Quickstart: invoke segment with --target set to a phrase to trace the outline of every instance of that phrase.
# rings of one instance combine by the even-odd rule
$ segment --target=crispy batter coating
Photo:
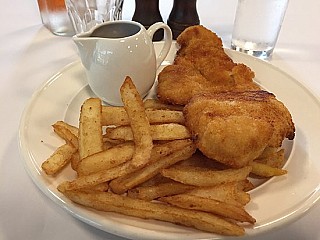
[[[232,60],[224,51],[221,39],[216,34],[202,26],[193,26],[188,28],[178,37],[177,41],[180,46],[173,65],[168,66],[164,68],[158,77],[157,96],[163,102],[180,105],[185,105],[195,94],[204,93],[230,91],[259,90],[259,86],[252,81],[254,74],[251,69],[243,64],[235,64]]]
[[[293,139],[295,134],[295,128],[290,114],[288,110],[281,102],[276,99],[274,95],[265,91],[247,91],[245,92],[229,92],[213,94],[201,94],[194,97],[191,100],[184,108],[184,115],[186,119],[186,125],[190,130],[199,150],[208,157],[230,166],[236,168],[245,166],[260,155],[266,147],[280,147],[284,138]]]
[[[205,40],[203,41],[212,43],[215,46],[219,48],[223,47],[222,46],[222,41],[216,34],[211,31],[200,25],[195,25],[197,26],[193,26],[189,27],[182,32],[177,39],[177,43],[181,46],[181,49],[191,44],[193,43],[191,42],[196,42],[200,39]]]
[[[186,125],[192,134],[198,148],[206,156],[229,166],[237,168],[245,166],[261,155],[264,150],[269,147],[276,148],[280,147],[284,138],[293,139],[295,134],[295,128],[288,110],[273,94],[261,90],[259,86],[253,82],[254,72],[246,65],[234,62],[224,51],[221,39],[214,33],[202,26],[194,26],[186,29],[176,40],[180,46],[173,64],[164,68],[158,76],[157,96],[162,101],[170,104],[185,105],[184,114],[186,121]]]

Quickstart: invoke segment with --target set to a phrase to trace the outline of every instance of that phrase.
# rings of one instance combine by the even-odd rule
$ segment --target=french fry
[[[109,184],[106,182],[102,182],[104,183],[101,183],[92,187],[86,188],[81,189],[81,191],[87,192],[88,193],[103,192],[107,191],[109,188]]]
[[[214,186],[210,187],[201,187],[195,188],[187,192],[188,195],[192,195],[204,198],[211,199],[226,203],[240,207],[246,205],[250,200],[250,195],[239,188],[239,182],[229,182],[231,183],[227,183]]]
[[[101,121],[101,100],[97,98],[88,98],[83,104],[81,108],[80,116],[79,131],[79,152],[80,160],[88,156],[103,150],[102,130]]]
[[[131,162],[133,167],[138,167],[142,166],[147,163],[150,157],[153,144],[151,135],[150,124],[146,115],[146,114],[142,99],[137,90],[130,77],[126,77],[126,78],[120,89],[121,97],[123,103],[129,119],[135,145],[135,151]]]
[[[102,117],[101,122],[102,126],[108,126],[112,125],[117,126],[129,125],[130,123],[127,112],[126,111],[124,107],[116,107],[106,106],[102,106]]]
[[[191,134],[190,133],[186,127],[182,125],[174,123],[170,123],[166,124],[152,125],[150,127],[150,133],[153,141],[160,140],[165,141],[191,138]],[[106,132],[105,137],[110,139],[119,140],[129,141],[133,140],[133,133],[130,127],[128,126],[118,126],[120,127],[111,128],[107,128]]]
[[[238,184],[239,185],[239,189],[244,191],[247,192],[254,189],[255,188],[254,184],[250,181],[248,180],[250,179],[247,179],[243,181],[239,181]]]
[[[178,123],[182,124],[184,123],[184,119],[182,111],[169,110],[157,109],[146,109],[146,114],[150,124],[165,123]],[[107,126],[111,125],[120,126],[129,125],[130,123],[128,116],[124,108],[122,107],[117,107],[103,106],[102,109],[102,124],[103,126]]]
[[[79,175],[87,175],[103,170],[109,169],[119,165],[130,160],[131,160],[132,157],[134,152],[134,147],[133,143],[128,142],[130,143],[127,143],[121,144],[103,151],[93,154],[81,160],[79,164],[78,163],[77,171]]]
[[[183,110],[183,106],[177,105],[171,105],[163,103],[162,104],[159,100],[153,99],[147,99],[144,101],[144,105],[146,109],[150,109],[148,108],[155,109],[163,109],[172,110],[181,111]]]
[[[174,166],[168,169],[164,169],[160,172],[164,176],[170,178],[174,180],[188,185],[199,186],[213,186],[229,182],[241,181],[246,179],[251,171],[252,167],[249,166],[238,169],[214,170],[210,170],[203,168],[196,167],[190,166]]]
[[[122,139],[112,139],[108,138],[104,133],[103,137],[104,149],[105,149],[121,144],[125,143],[126,141]]]
[[[72,181],[65,181],[58,185],[57,189],[62,192],[70,190],[75,190],[93,187],[99,184],[109,181],[125,174],[132,171],[131,163],[126,162],[120,165],[110,169],[104,170],[91,174],[83,176],[80,176]]]
[[[63,193],[71,200],[76,203],[102,211],[110,212],[114,212],[145,219],[152,219],[176,223],[186,226],[196,228],[200,230],[226,235],[230,235],[239,236],[244,235],[244,229],[238,225],[209,213],[181,208],[132,198],[107,192],[88,193],[79,191],[64,191]]]
[[[184,139],[191,138],[191,135],[188,129],[183,125],[178,124],[174,123],[170,123],[166,124],[152,125],[151,129],[151,133],[154,140],[171,140]]]
[[[287,171],[283,169],[279,168],[272,167],[265,164],[256,162],[252,162],[251,164],[252,168],[252,173],[258,176],[265,177],[270,177],[283,175],[287,173]]]
[[[243,222],[255,223],[256,220],[246,212],[242,206],[237,206],[216,200],[212,199],[205,198],[197,196],[185,194],[179,194],[177,195],[160,198],[160,201],[163,201],[179,207],[184,208],[203,211],[212,213],[228,218]]]
[[[74,154],[73,152],[71,159],[70,158],[71,168],[75,171],[77,171],[78,165],[80,161],[80,158],[79,153],[77,150]]]
[[[184,140],[178,141],[176,141],[167,143],[162,145],[171,146],[172,153],[160,158],[158,153],[152,154],[149,163],[144,167],[133,172],[116,179],[110,182],[110,186],[112,190],[116,193],[121,194],[134,187],[142,183],[156,175],[163,169],[170,166],[191,156],[195,151],[195,146],[191,140]]]
[[[81,176],[71,181],[66,181],[60,184],[57,188],[62,192],[66,190],[75,190],[84,188],[88,188],[114,179],[125,175],[133,172],[138,168],[133,168],[130,160],[124,163],[109,169],[102,170],[88,175]],[[169,154],[172,153],[172,149],[168,143],[163,145],[155,145],[152,151],[151,157],[148,161],[153,161],[155,162]],[[141,169],[144,166],[140,166]]]
[[[164,183],[152,186],[140,187],[135,188],[128,191],[128,195],[129,197],[141,199],[150,201],[158,198],[172,195],[184,193],[187,191],[195,188],[194,186],[186,185],[181,183],[175,182],[167,182],[169,183]]]
[[[57,122],[53,124],[53,128],[55,128],[55,126],[63,127],[64,128],[69,130],[73,135],[78,137],[79,131],[79,129],[78,128],[67,123],[63,121],[57,121]]]
[[[251,198],[250,194],[244,191],[240,191],[236,194],[235,198],[236,196],[236,201],[242,204],[243,205],[245,205],[249,203],[251,199]]]
[[[55,134],[56,133],[69,144],[73,145],[77,150],[79,145],[78,142],[78,135],[74,135],[72,131],[71,131],[67,128],[63,126],[58,124],[54,124],[53,126]]]
[[[108,141],[107,142],[105,138],[103,138],[103,149],[104,151],[116,146],[117,145],[121,144],[123,142],[116,143]]]
[[[285,165],[284,149],[276,150],[271,151],[275,148],[266,148],[271,150],[266,150],[258,157],[258,158],[253,161],[256,162],[268,165],[268,166],[277,168],[281,168]]]
[[[176,182],[172,180],[165,177],[163,177],[160,173],[156,175],[148,180],[147,180],[139,185],[139,187],[148,187],[153,186],[164,183]]]
[[[64,144],[56,149],[56,150],[47,160],[43,162],[41,166],[47,175],[54,175],[57,173],[69,163],[72,156],[77,150],[75,147],[69,144]]]
[[[155,109],[146,109],[146,113],[148,117],[150,123],[152,124],[171,123],[175,123],[184,124],[185,120],[182,111],[173,110]]]
[[[276,153],[278,149],[275,147],[266,147],[263,152],[262,152],[258,158],[268,158],[274,155],[274,153]]]

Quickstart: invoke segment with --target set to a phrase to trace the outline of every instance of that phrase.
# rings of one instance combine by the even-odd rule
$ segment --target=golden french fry
[[[162,104],[159,100],[153,99],[147,99],[144,101],[144,105],[147,110],[148,108],[155,109],[163,109],[172,110],[181,111],[183,110],[183,106],[177,105],[171,105],[163,103]]]
[[[173,110],[153,109],[146,109],[146,112],[150,123],[152,124],[171,123],[175,123],[184,124],[185,120],[182,111]]]
[[[121,144],[125,143],[126,141],[122,139],[111,139],[109,138],[105,135],[103,135],[104,148],[107,148],[115,146]],[[133,144],[133,141],[132,142]]]
[[[182,124],[184,123],[184,119],[182,111],[169,110],[157,109],[146,109],[146,114],[150,124],[161,123],[178,123]],[[105,126],[113,125],[118,126],[128,125],[130,124],[128,116],[124,108],[123,107],[119,107],[103,106],[102,109],[102,125]]]
[[[104,192],[108,190],[109,188],[109,184],[106,182],[102,182],[104,183],[101,183],[97,185],[87,188],[85,188],[81,189],[81,191],[89,193],[102,192]]]
[[[198,211],[180,208],[163,204],[136,199],[120,195],[114,194],[110,192],[103,192],[89,193],[78,191],[64,191],[63,193],[74,202],[97,210],[109,212],[114,212],[136,217],[147,219],[152,219],[176,223],[186,226],[193,227],[203,231],[212,232],[225,235],[232,235],[237,236],[244,235],[244,229],[238,225],[209,213]]]
[[[73,145],[77,150],[78,148],[78,135],[74,135],[69,129],[63,126],[56,124],[53,125],[54,131],[56,133],[69,144]]]
[[[285,165],[284,149],[280,149],[279,151],[275,150],[265,150],[263,154],[259,156],[260,157],[254,160],[254,161],[260,163],[265,164],[271,167],[277,168],[281,168]],[[275,148],[270,148],[273,149]]]
[[[110,127],[106,129],[106,133],[103,136],[104,139],[107,139],[115,141],[124,141],[122,142],[128,141],[132,141],[133,139],[133,134],[130,126],[120,126],[118,127]]]
[[[267,159],[266,164],[272,167],[281,168],[285,165],[286,160],[285,157],[285,153],[284,149],[281,149],[275,153],[273,157]]]
[[[133,138],[135,145],[135,151],[131,162],[133,167],[138,167],[143,165],[147,163],[150,157],[153,144],[151,135],[150,124],[146,115],[146,114],[142,99],[137,90],[130,77],[126,77],[126,78],[120,89],[121,97],[130,122],[131,129],[133,134]]]
[[[197,196],[185,194],[179,194],[177,195],[160,198],[160,201],[163,201],[179,207],[184,208],[203,211],[212,213],[228,218],[243,222],[255,223],[256,220],[246,212],[242,206],[237,206],[216,200],[212,199],[205,198]]]
[[[106,141],[105,140],[105,139],[103,139],[103,149],[104,151],[116,146],[117,145],[121,144],[122,143],[118,143],[116,144],[112,142]]]
[[[72,156],[70,160],[71,166],[71,168],[75,171],[77,171],[78,163],[79,165],[80,159],[79,152],[77,151],[73,154],[72,155]]]
[[[191,140],[184,140],[171,142],[162,145],[171,147],[171,153],[165,156],[161,157],[159,153],[163,153],[163,150],[157,151],[159,152],[154,151],[148,164],[144,167],[133,172],[116,179],[110,182],[110,186],[112,190],[116,193],[121,194],[134,187],[142,183],[158,174],[161,170],[170,166],[189,157],[194,153],[196,149],[194,145]],[[153,148],[156,149],[156,147]]]
[[[101,183],[110,181],[111,180],[130,173],[135,171],[138,168],[133,168],[131,161],[127,161],[127,162],[109,169],[102,170],[88,175],[80,176],[72,181],[66,181],[60,184],[57,188],[61,191],[68,190],[74,190],[91,187]],[[161,145],[155,145],[152,151],[151,157],[148,161],[157,161],[162,158],[171,153],[172,153],[172,149],[168,143]],[[141,169],[144,166],[140,166]]]
[[[64,144],[56,149],[56,150],[47,160],[43,162],[41,166],[47,175],[53,175],[57,173],[64,167],[69,163],[72,156],[77,150],[75,147],[69,144]]]
[[[70,190],[75,190],[93,187],[99,184],[109,181],[125,174],[132,171],[132,168],[131,163],[127,162],[120,165],[110,169],[100,171],[92,174],[81,176],[80,176],[72,181],[66,181],[58,185],[58,190],[62,192]]]
[[[194,186],[186,185],[181,183],[175,182],[170,182],[166,183],[162,183],[157,185],[152,186],[140,187],[135,188],[128,191],[128,195],[129,197],[141,199],[150,201],[158,198],[172,195],[184,193],[187,191],[195,188]]]
[[[63,127],[64,128],[69,130],[73,135],[78,137],[78,135],[79,131],[77,127],[71,125],[63,121],[57,121],[57,122],[53,124],[53,128],[55,128],[55,126]]]
[[[287,173],[287,171],[283,169],[279,168],[272,167],[265,164],[256,162],[252,162],[251,164],[252,168],[252,173],[258,176],[265,177],[270,177],[283,175]]]
[[[127,112],[126,111],[124,107],[104,106],[102,106],[102,117],[101,122],[102,126],[108,126],[112,125],[116,126],[129,125],[130,123]]]
[[[157,140],[169,140],[184,139],[191,138],[191,135],[188,129],[183,125],[178,124],[174,123],[170,123],[166,124],[152,125],[151,129],[151,133],[154,138],[152,139]]]
[[[274,153],[276,153],[278,149],[275,147],[266,147],[263,152],[262,152],[258,158],[267,158],[274,155]]]
[[[235,198],[236,196],[236,201],[242,204],[243,205],[245,205],[249,203],[251,199],[251,198],[250,194],[244,191],[240,191],[236,194]]]
[[[182,125],[175,123],[169,123],[167,124],[151,125],[150,127],[150,131],[152,139],[153,140],[158,140],[163,141],[183,139],[191,138],[191,135],[187,128],[183,125]],[[133,133],[130,127],[128,126],[118,126],[120,127],[111,128],[107,128],[105,136],[107,138],[117,140],[122,140],[129,141],[133,140]]]
[[[131,160],[132,157],[134,152],[134,144],[129,142],[112,147],[104,151],[99,152],[91,155],[81,160],[79,164],[78,163],[77,171],[80,176],[84,175],[88,175],[99,171],[109,169],[119,165],[130,160]]]
[[[214,170],[209,170],[205,168],[196,167],[190,166],[185,166],[174,166],[170,168],[161,170],[161,174],[164,176],[170,178],[174,180],[188,185],[201,186],[213,186],[229,182],[241,181],[246,179],[251,171],[252,167],[249,166],[238,169]]]
[[[176,182],[172,180],[164,177],[159,173],[158,175],[157,173],[157,175],[153,177],[148,180],[147,180],[139,185],[139,187],[146,187],[153,186],[164,183],[174,182]]]
[[[188,195],[192,195],[204,198],[211,199],[241,207],[242,206],[246,204],[250,201],[250,195],[239,188],[239,182],[229,182],[231,183],[227,183],[214,186],[210,187],[199,187],[195,188],[190,191],[187,192]]]
[[[254,189],[255,187],[255,185],[250,181],[248,180],[250,179],[245,179],[247,180],[239,181],[238,183],[239,189],[243,191],[247,192]]]
[[[80,116],[79,131],[79,152],[80,160],[88,156],[103,150],[102,130],[101,121],[101,100],[97,98],[88,98],[83,104],[81,108]]]

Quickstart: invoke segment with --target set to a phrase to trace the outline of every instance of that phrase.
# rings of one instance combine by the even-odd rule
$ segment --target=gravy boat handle
[[[156,67],[159,68],[159,67],[164,60],[168,54],[172,44],[172,33],[170,27],[164,23],[160,22],[159,22],[152,25],[148,28],[147,32],[151,39],[156,31],[160,29],[163,29],[165,34],[164,35],[164,44],[158,56],[156,56]]]

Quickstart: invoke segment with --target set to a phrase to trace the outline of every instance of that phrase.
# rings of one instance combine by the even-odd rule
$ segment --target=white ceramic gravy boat
[[[88,32],[82,33],[74,36],[73,39],[78,48],[81,60],[86,72],[88,83],[95,94],[105,102],[111,105],[122,105],[119,89],[126,76],[130,76],[142,97],[148,94],[154,83],[157,69],[168,54],[172,41],[172,34],[170,29],[165,23],[155,23],[146,30],[141,24],[133,21],[121,21],[107,22],[97,26]],[[152,42],[152,35],[159,29],[164,29],[165,35],[163,48],[158,56],[155,55],[154,46]]]

